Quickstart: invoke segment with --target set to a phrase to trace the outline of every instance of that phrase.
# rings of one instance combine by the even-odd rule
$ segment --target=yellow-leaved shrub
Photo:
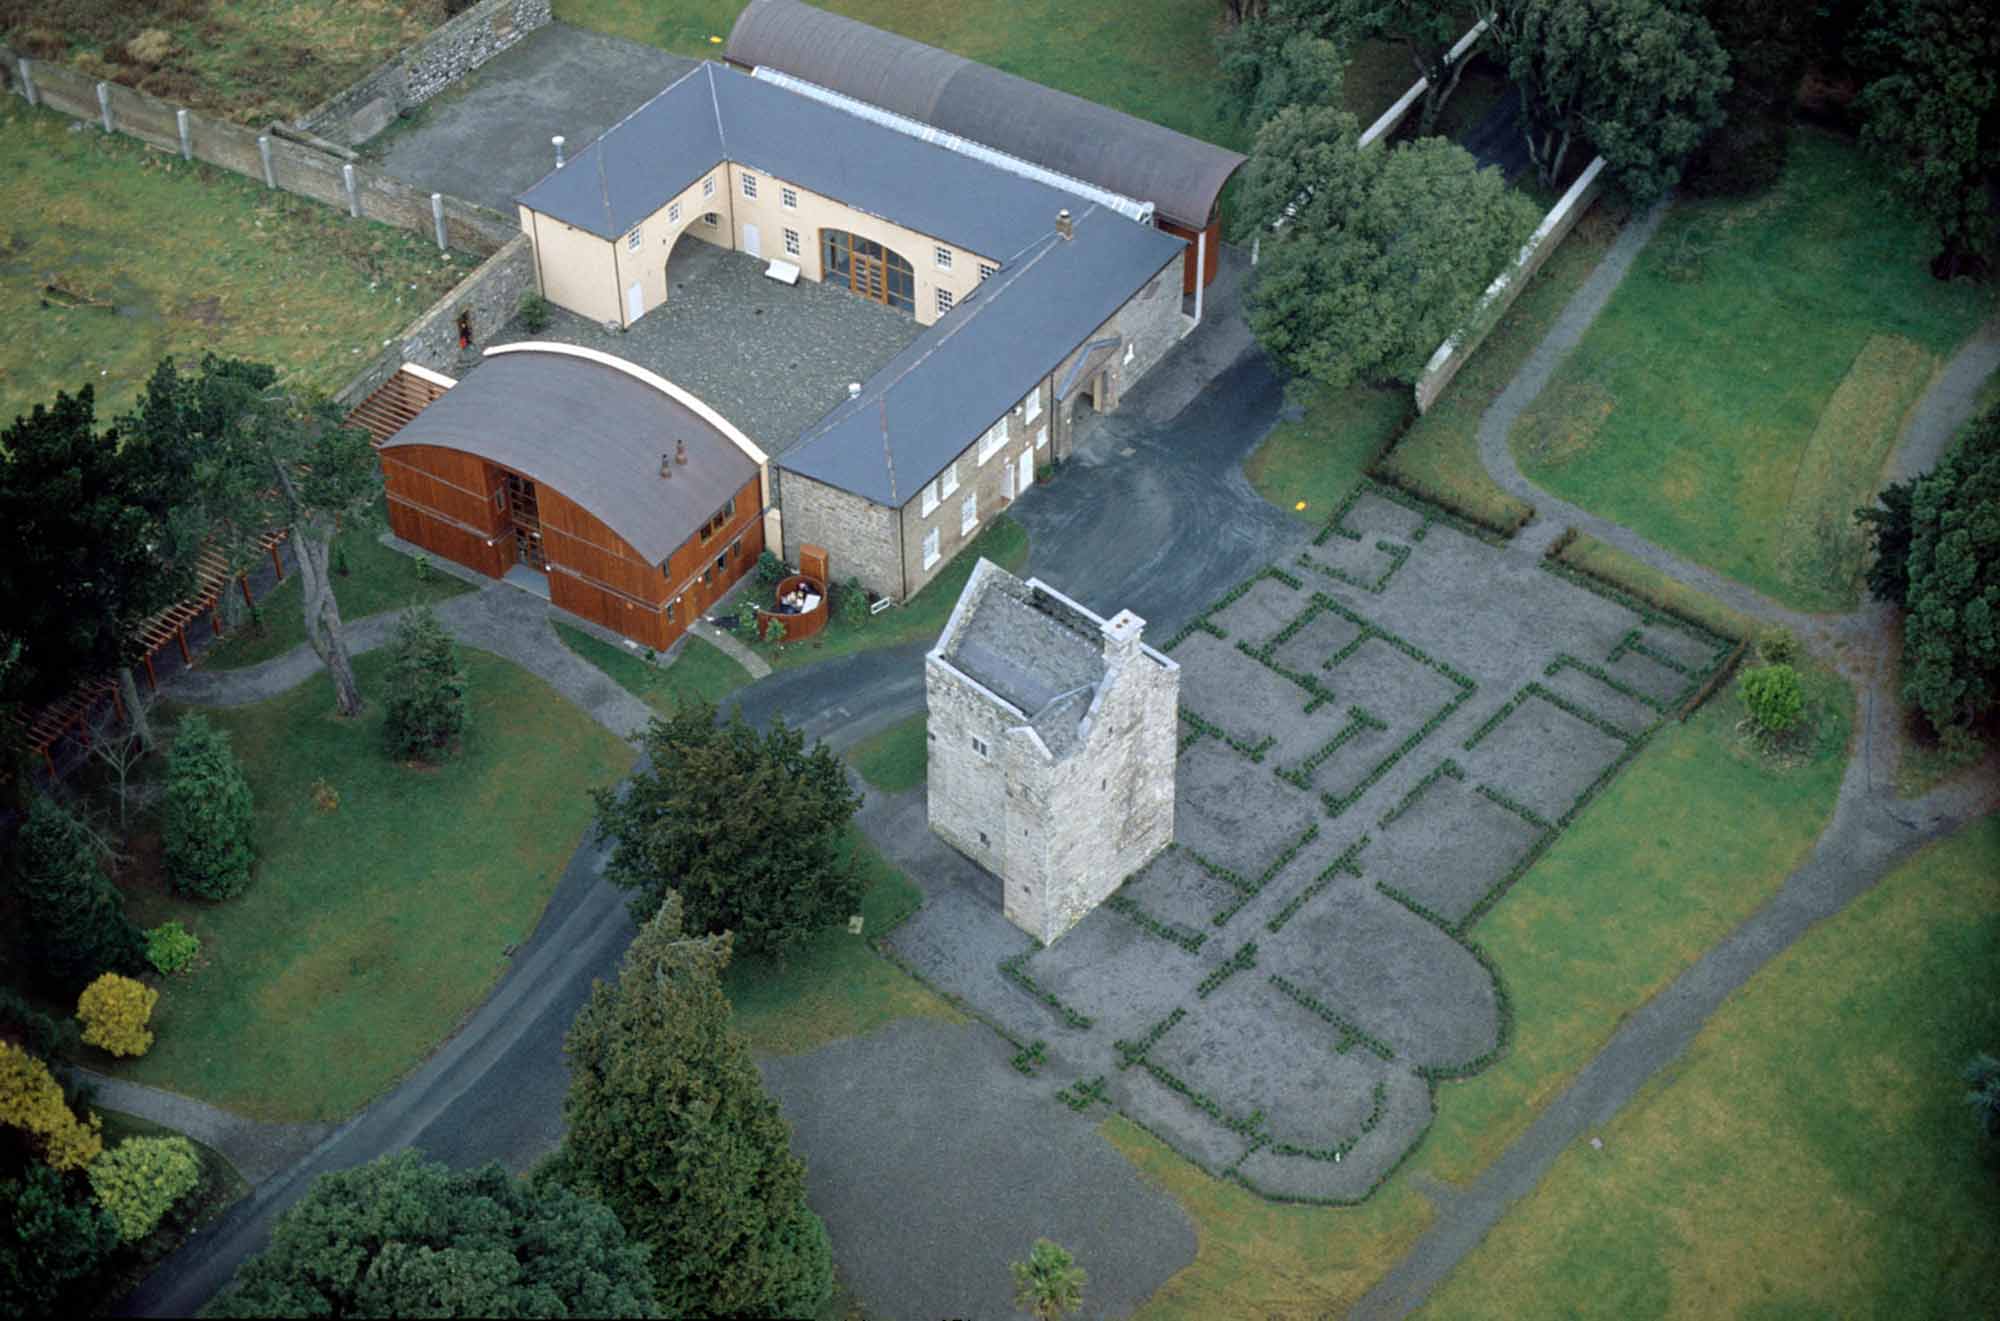
[[[102,1155],[88,1167],[88,1176],[96,1199],[119,1223],[121,1238],[133,1243],[150,1235],[173,1206],[202,1183],[201,1163],[191,1143],[184,1137],[130,1137]]]
[[[133,978],[106,972],[86,987],[79,998],[77,1016],[83,1026],[82,1041],[118,1056],[141,1056],[153,1045],[154,1035],[147,1026],[159,993]]]
[[[79,1120],[66,1104],[62,1090],[44,1063],[10,1042],[0,1041],[0,1123],[27,1131],[36,1139],[46,1162],[57,1170],[75,1170],[89,1165],[102,1153],[101,1120],[93,1113],[87,1121]]]

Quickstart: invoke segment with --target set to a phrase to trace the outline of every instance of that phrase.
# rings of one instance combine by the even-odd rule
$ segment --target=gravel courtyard
[[[1026,1060],[1042,1090],[1079,1111],[1115,1105],[1202,1166],[1277,1199],[1352,1202],[1368,1196],[1430,1124],[1434,1083],[1479,1072],[1506,1043],[1507,991],[1476,943],[1476,922],[1727,655],[1731,642],[1561,576],[1544,561],[1492,546],[1441,516],[1363,487],[1324,531],[1222,598],[1162,646],[1183,666],[1175,844],[1056,944],[1043,949],[1001,917],[988,880],[968,863],[890,938],[900,957],[1021,1043],[1042,1043],[1043,1063]]]

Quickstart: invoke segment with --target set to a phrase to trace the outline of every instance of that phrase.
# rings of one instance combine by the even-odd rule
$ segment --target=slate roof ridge
[[[617,121],[575,150],[575,159],[579,159],[587,152],[596,150],[600,193],[604,201],[607,228],[615,228],[616,217],[611,212],[607,179],[604,173],[602,144],[614,132],[645,111],[705,68],[710,68],[713,62],[705,61],[680,75]],[[517,203],[535,191],[547,180],[567,166],[559,165],[552,168],[514,196]],[[717,110],[717,126],[719,136],[721,131],[720,114]]]
[[[727,122],[720,105],[720,100],[714,77],[714,71],[718,66],[712,61],[704,60],[698,68],[706,74],[710,97],[710,104],[715,116],[718,141],[722,149],[722,160],[727,163],[733,159],[728,144]]]

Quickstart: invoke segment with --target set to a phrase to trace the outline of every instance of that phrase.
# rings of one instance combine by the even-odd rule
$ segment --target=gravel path
[[[221,1153],[247,1182],[253,1186],[288,1168],[309,1154],[334,1128],[327,1124],[284,1125],[255,1121],[216,1106],[171,1092],[107,1076],[86,1068],[72,1067],[66,1071],[92,1091],[93,1105],[135,1115],[183,1133]]]
[[[1604,1125],[1659,1071],[1676,1061],[1727,997],[1821,920],[1834,915],[1918,849],[2000,807],[2000,782],[1992,765],[1912,801],[1896,799],[1893,786],[1903,733],[1900,705],[1893,684],[1893,611],[1873,603],[1845,616],[1805,616],[1535,487],[1520,474],[1507,444],[1510,430],[1602,308],[1664,216],[1665,201],[1624,231],[1519,374],[1482,417],[1478,432],[1480,459],[1497,484],[1537,506],[1537,522],[1514,539],[1516,548],[1538,555],[1561,526],[1573,524],[1751,616],[1791,628],[1858,687],[1863,707],[1859,743],[1843,779],[1832,818],[1808,859],[1767,903],[1628,1020],[1520,1138],[1463,1190],[1425,1181],[1438,1215],[1432,1226],[1349,1315],[1355,1318],[1396,1317],[1416,1310],[1520,1197],[1530,1193],[1563,1150]],[[1986,326],[1960,349],[1920,401],[1888,471],[1899,478],[1933,466],[1956,431],[1970,418],[1978,388],[2000,365],[2000,321]]]

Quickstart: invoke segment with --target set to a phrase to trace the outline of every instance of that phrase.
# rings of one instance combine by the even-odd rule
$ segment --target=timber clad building
[[[400,535],[491,574],[521,562],[549,574],[552,601],[653,646],[664,646],[768,544],[791,559],[805,543],[829,548],[835,574],[898,601],[913,594],[1069,447],[1077,407],[1105,412],[1199,320],[1204,274],[1213,275],[1217,195],[1243,157],[791,0],[754,0],[737,21],[724,64],[700,64],[517,198],[542,294],[557,305],[611,328],[629,327],[668,301],[676,246],[687,238],[769,262],[773,277],[827,284],[908,315],[922,329],[881,368],[825,401],[825,414],[792,435],[746,435],[686,391],[641,370],[601,396],[580,386],[561,405],[530,407],[519,389],[448,412],[458,443],[423,442],[416,426],[387,448]],[[755,452],[759,468],[697,510],[693,481],[636,474],[684,438],[704,481]],[[497,369],[496,357],[431,408],[437,410]],[[537,508],[523,514],[518,490],[531,481]],[[601,354],[595,368],[609,381],[617,360]],[[546,363],[552,378],[583,367]]]

